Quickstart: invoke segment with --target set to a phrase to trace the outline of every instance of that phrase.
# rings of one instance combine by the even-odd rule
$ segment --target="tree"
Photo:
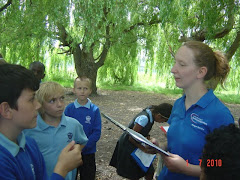
[[[137,55],[140,49],[144,48],[150,69],[158,67],[158,71],[171,65],[171,56],[174,56],[174,51],[179,47],[181,43],[190,39],[198,40],[213,44],[217,44],[219,48],[223,49],[230,60],[236,52],[239,54],[240,31],[239,20],[239,0],[202,0],[198,1],[176,0],[136,0],[132,1],[124,0],[100,0],[96,1],[92,0],[50,0],[52,1],[42,0],[9,1],[0,0],[0,28],[1,32],[0,39],[0,48],[2,53],[22,60],[21,63],[24,63],[24,59],[36,59],[43,58],[46,46],[52,47],[58,41],[60,41],[59,47],[63,53],[72,54],[74,59],[76,72],[80,76],[89,76],[93,81],[93,92],[96,92],[96,81],[98,69],[103,66],[105,62],[111,67],[110,74],[116,82],[132,84],[136,76],[136,68],[138,65]],[[123,66],[127,63],[127,68]]]

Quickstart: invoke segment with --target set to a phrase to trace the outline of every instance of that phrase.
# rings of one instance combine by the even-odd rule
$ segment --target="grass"
[[[228,103],[235,104],[240,104],[240,100],[239,95],[235,94],[227,94],[219,93],[215,93],[218,98],[222,100],[221,101]]]
[[[151,92],[158,93],[178,98],[179,97],[182,95],[182,90],[178,88],[174,89],[170,89],[162,88],[158,86],[150,84],[145,84],[142,82],[143,83],[139,83],[132,86],[120,85],[114,85],[107,83],[98,83],[98,88],[108,90],[113,90],[118,91],[125,90],[132,91]],[[235,104],[240,104],[240,99],[238,94],[233,94],[235,93],[227,91],[223,91],[221,92],[217,92],[215,93],[218,98],[222,101],[226,103]],[[45,78],[44,81],[55,81],[65,87],[73,87],[73,83],[74,79],[71,79],[67,77],[53,77],[52,79],[48,78]]]
[[[140,85],[140,84],[132,86],[116,85],[101,84],[99,87],[100,89],[111,90],[121,91],[122,90],[138,91],[147,92],[153,92],[163,94],[174,97],[180,97],[182,94],[182,90],[180,89],[167,89],[159,87],[152,87]],[[235,104],[240,104],[240,100],[239,95],[236,94],[222,93],[219,92],[214,94],[222,101],[226,103]]]
[[[54,76],[56,77],[48,77],[44,78],[43,82],[48,81],[53,81],[57,82],[62,85],[62,86],[71,88],[73,87],[74,79],[72,79],[68,77],[58,77]]]
[[[120,85],[110,85],[106,83],[102,83],[97,86],[101,89],[110,90],[120,91],[123,90],[135,91],[148,92],[153,92],[167,95],[178,96],[182,94],[182,90],[180,89],[167,89],[156,86],[147,86],[140,84],[136,84],[132,86]]]

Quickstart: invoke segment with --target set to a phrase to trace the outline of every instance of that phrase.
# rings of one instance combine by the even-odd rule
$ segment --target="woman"
[[[168,151],[171,153],[169,157],[165,156],[163,157],[165,165],[158,178],[158,180],[192,180],[199,179],[200,175],[200,168],[201,156],[205,141],[205,136],[216,128],[222,125],[227,125],[235,122],[228,108],[224,105],[221,102],[213,93],[213,89],[207,89],[206,81],[212,80],[221,82],[222,87],[224,81],[226,78],[230,69],[226,58],[219,52],[213,52],[211,48],[202,42],[193,41],[189,41],[180,47],[175,56],[175,63],[171,71],[173,74],[176,82],[176,86],[183,89],[185,94],[175,102],[171,115],[168,121],[170,125],[167,135],[168,141]]]

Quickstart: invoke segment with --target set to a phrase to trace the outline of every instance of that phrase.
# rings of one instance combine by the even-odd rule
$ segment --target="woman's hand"
[[[194,165],[186,162],[183,158],[176,154],[174,154],[167,152],[171,155],[169,156],[162,156],[165,164],[170,171],[172,172],[184,174],[189,176],[193,176],[200,177],[201,171],[200,166],[198,165]]]
[[[167,167],[171,172],[180,173],[184,173],[186,168],[187,168],[187,164],[185,160],[183,158],[176,154],[168,153],[171,155],[169,156],[165,156],[165,155],[163,156],[164,162]]]

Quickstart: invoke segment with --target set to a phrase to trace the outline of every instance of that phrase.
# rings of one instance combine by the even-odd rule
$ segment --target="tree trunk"
[[[97,74],[99,67],[97,63],[95,63],[95,61],[93,57],[93,53],[91,51],[86,53],[87,52],[85,52],[79,48],[76,48],[74,52],[73,53],[75,65],[75,67],[78,77],[83,76],[85,76],[91,79],[92,81],[92,94],[97,94],[97,89],[96,84]]]

